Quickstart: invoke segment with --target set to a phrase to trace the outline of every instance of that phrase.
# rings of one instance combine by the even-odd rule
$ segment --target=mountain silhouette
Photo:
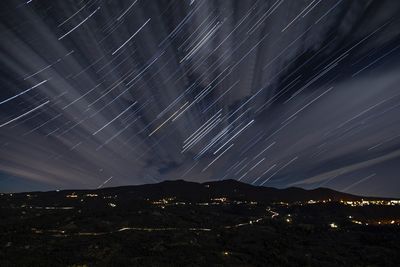
[[[64,199],[66,195],[74,193],[79,194],[95,194],[113,196],[118,196],[118,199],[126,201],[132,200],[153,200],[168,197],[173,197],[177,199],[188,201],[206,201],[212,198],[225,197],[232,200],[257,201],[266,203],[273,202],[290,202],[314,200],[330,200],[334,201],[345,200],[351,200],[370,199],[372,198],[358,196],[340,192],[326,188],[320,188],[309,190],[293,187],[282,189],[267,187],[255,186],[237,181],[229,178],[228,180],[216,181],[201,183],[191,182],[183,180],[169,180],[153,184],[113,187],[89,190],[67,190],[43,192],[31,192],[37,194],[37,199],[45,202]],[[14,198],[21,194],[28,194],[26,193],[14,194]]]

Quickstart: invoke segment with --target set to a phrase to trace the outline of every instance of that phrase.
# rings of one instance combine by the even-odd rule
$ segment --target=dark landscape
[[[127,186],[94,190],[71,190],[9,194],[0,194],[0,227],[0,266],[395,266],[400,264],[400,200],[360,197],[323,188],[308,191],[297,188],[278,189],[252,186],[233,180],[227,180],[202,184],[178,180],[138,186]]]
[[[315,266],[320,267],[400,267],[400,0],[0,0],[0,267],[215,267]]]

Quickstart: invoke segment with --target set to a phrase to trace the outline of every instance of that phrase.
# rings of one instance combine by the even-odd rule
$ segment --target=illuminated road
[[[204,232],[208,232],[222,228],[227,229],[239,228],[240,227],[252,225],[268,218],[272,219],[278,216],[280,214],[268,208],[267,210],[271,215],[261,217],[257,219],[250,220],[242,223],[231,225],[222,226],[214,228],[200,228],[194,227],[188,228],[166,227],[124,227],[113,231],[103,232],[80,232],[67,234],[64,230],[43,230],[33,229],[35,234],[43,234],[47,232],[56,233],[52,236],[57,237],[82,236],[98,236],[117,233],[119,232],[132,231],[150,232],[171,231],[185,231]]]

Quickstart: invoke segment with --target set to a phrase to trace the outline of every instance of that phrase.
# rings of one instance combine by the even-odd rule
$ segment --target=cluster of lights
[[[181,205],[186,205],[186,203],[184,202],[175,201],[176,199],[176,197],[167,197],[169,198],[164,198],[159,200],[153,201],[151,201],[152,204],[161,207],[163,209],[165,209],[165,206],[169,206],[174,205],[174,206]],[[150,201],[149,199],[146,200]]]
[[[177,198],[174,197],[170,197],[168,198],[164,198],[159,200],[153,201],[152,202],[153,205],[165,205],[169,204]]]
[[[103,199],[116,199],[117,197],[117,195],[113,195],[115,196],[103,196]]]
[[[350,222],[360,225],[367,225],[365,226],[372,225],[400,225],[400,220],[390,220],[374,221],[362,222],[357,220],[353,220]]]
[[[292,219],[291,216],[292,218],[291,214],[288,214],[286,220],[287,223],[292,223]]]
[[[255,201],[235,201],[237,200],[231,201],[225,197],[216,197],[218,198],[214,198],[210,199],[210,202],[199,202],[194,204],[200,206],[219,205],[224,204],[228,204],[232,203],[237,205],[244,204],[252,205],[256,205],[259,203]],[[149,199],[146,200],[151,202],[151,204],[161,206],[161,208],[165,208],[165,206],[178,205],[182,205],[193,204],[191,203],[182,202],[176,201],[176,197],[167,197],[169,198],[164,198],[157,200],[152,201]]]
[[[75,208],[73,207],[56,206],[48,206],[44,207],[40,206],[28,206],[24,204],[25,205],[21,205],[20,208],[38,209],[53,210],[71,210]]]
[[[274,205],[288,206],[291,204],[284,202],[280,201],[282,202],[277,202],[271,203]]]
[[[310,200],[303,202],[299,201],[291,203],[283,202],[282,201],[278,202],[275,202],[272,204],[276,205],[285,206],[298,205],[302,206],[305,205],[322,204],[320,203],[324,204],[329,203],[333,201],[332,199],[316,200],[310,199],[312,200]]]
[[[213,201],[222,202],[226,202],[229,200],[225,197],[218,197],[220,198],[216,198],[210,199]]]
[[[203,206],[215,205],[228,204],[230,203],[229,199],[228,199],[225,197],[218,197],[216,198],[211,198],[211,202],[206,202],[196,203],[196,205]],[[239,203],[234,203],[237,204]]]
[[[64,230],[52,229],[48,229],[50,230],[45,230],[47,232],[52,233],[56,233],[65,234],[65,231]],[[37,234],[43,234],[44,232],[44,230],[41,230],[36,228],[31,228],[32,231]]]
[[[341,200],[340,202],[345,205],[348,205],[353,207],[360,206],[376,205],[387,206],[391,206],[400,205],[400,200],[370,200],[352,201],[347,201]]]
[[[329,199],[327,200],[310,200],[305,203],[310,204],[315,204],[324,203],[328,203],[332,201],[333,200]]]
[[[365,226],[372,225],[400,225],[400,220],[385,220],[375,221],[369,220],[368,222],[364,222],[357,220],[354,219],[353,216],[348,216],[348,218],[352,220],[350,221],[355,224],[362,225],[367,225]]]
[[[329,224],[330,227],[335,229],[339,227],[338,226],[336,223],[333,222]]]

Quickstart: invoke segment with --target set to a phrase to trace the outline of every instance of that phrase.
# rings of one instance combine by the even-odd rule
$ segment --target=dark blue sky
[[[1,1],[0,40],[0,191],[23,191],[68,188],[91,188],[132,184],[152,183],[168,179],[184,179],[198,182],[231,178],[256,185],[280,187],[295,186],[310,188],[322,186],[357,194],[400,197],[400,183],[397,175],[400,169],[400,1],[307,0],[237,1],[143,1],[90,0],[86,1],[7,1]]]

